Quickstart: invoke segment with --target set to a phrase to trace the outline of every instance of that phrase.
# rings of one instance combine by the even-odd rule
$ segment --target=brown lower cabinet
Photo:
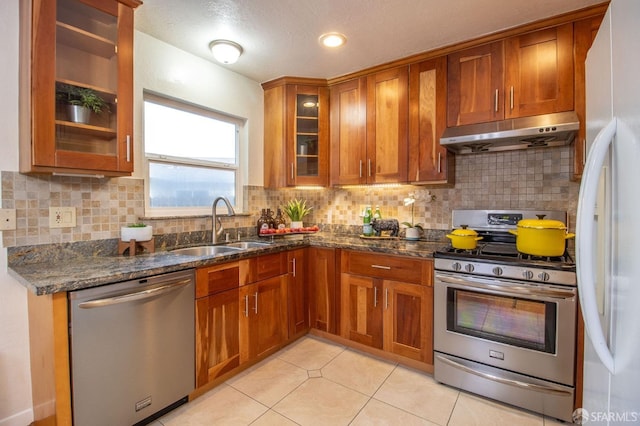
[[[308,248],[292,250],[287,253],[288,267],[287,293],[288,305],[288,316],[289,338],[294,338],[302,335],[308,333],[310,320],[309,316],[308,287],[309,278],[307,265],[308,259]]]
[[[432,344],[433,334],[432,315],[433,297],[432,276],[433,264],[430,260],[344,250],[341,256],[341,277],[340,281],[341,297],[341,336],[350,340],[425,363],[433,364]]]
[[[339,292],[335,283],[339,282],[339,276],[336,280],[336,273],[340,270],[336,266],[336,260],[339,260],[340,250],[331,248],[312,247],[308,249],[309,259],[308,263],[310,327],[325,332],[333,334],[338,334],[339,330],[337,325],[339,320],[338,318],[339,310]]]
[[[206,267],[199,268],[196,273],[196,299],[195,303],[196,327],[196,388],[200,388],[245,363],[250,362],[281,346],[288,339],[287,318],[287,253],[283,252]]]

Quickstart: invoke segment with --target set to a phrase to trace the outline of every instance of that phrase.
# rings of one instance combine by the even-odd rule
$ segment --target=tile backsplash
[[[464,208],[485,209],[555,209],[568,211],[570,228],[575,221],[579,184],[570,180],[571,165],[570,146],[457,156],[456,161],[456,185],[448,188],[405,185],[344,187],[337,188],[268,190],[258,186],[245,186],[245,214],[223,220],[225,228],[252,227],[256,222],[261,208],[275,209],[291,198],[303,198],[314,209],[304,223],[340,225],[359,225],[362,204],[379,205],[384,217],[395,217],[401,221],[410,221],[411,209],[403,205],[403,199],[411,193],[417,195],[413,221],[423,223],[426,228],[444,230],[450,227],[451,210]],[[4,170],[1,174],[2,208],[16,208],[17,230],[3,232],[3,246],[7,247],[119,238],[120,227],[144,219],[144,183],[142,179],[130,178],[96,179],[84,177],[30,176]],[[211,217],[200,217],[147,219],[143,221],[154,226],[154,234],[178,233],[211,230]],[[50,229],[48,225],[49,207],[76,206],[77,226],[73,228]],[[434,195],[436,200],[428,202]]]

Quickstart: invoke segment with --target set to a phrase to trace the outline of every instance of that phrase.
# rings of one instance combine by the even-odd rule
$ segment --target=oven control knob
[[[524,278],[529,280],[533,279],[534,274],[533,273],[533,272],[529,270],[525,270],[522,275],[523,275]]]
[[[470,273],[474,271],[474,267],[473,264],[466,264],[465,266],[465,270]]]
[[[542,272],[538,274],[538,279],[542,281],[549,281],[550,277],[548,273],[546,272]]]
[[[456,262],[452,264],[452,269],[455,271],[460,271],[462,267],[460,263]]]
[[[497,276],[501,276],[503,273],[503,269],[500,267],[494,267],[492,270],[493,274]]]

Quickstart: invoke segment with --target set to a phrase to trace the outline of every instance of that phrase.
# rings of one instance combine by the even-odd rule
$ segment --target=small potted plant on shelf
[[[405,232],[406,233],[405,237],[409,240],[419,240],[420,234],[423,230],[422,223],[414,223],[414,207],[416,199],[415,194],[410,193],[408,197],[404,199],[404,206],[411,206],[411,222],[402,222],[402,225],[406,226],[407,228]]]
[[[153,236],[153,230],[152,226],[141,223],[135,223],[121,228],[121,241],[126,242],[133,240],[140,242],[147,241],[151,240]]]
[[[69,119],[73,122],[85,124],[89,122],[90,113],[100,114],[103,112],[110,112],[110,105],[95,91],[91,89],[72,85],[60,83],[56,85],[56,98],[62,102],[68,105]]]
[[[288,216],[291,221],[291,228],[294,229],[303,227],[303,218],[312,211],[312,207],[307,207],[305,200],[300,200],[295,199],[288,201],[288,203],[282,207],[282,211]]]

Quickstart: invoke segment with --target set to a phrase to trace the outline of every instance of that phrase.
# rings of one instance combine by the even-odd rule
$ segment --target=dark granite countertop
[[[9,262],[9,274],[38,296],[87,288],[146,277],[159,274],[211,265],[294,248],[310,246],[349,249],[426,258],[431,258],[434,250],[448,243],[443,241],[437,242],[373,239],[364,239],[347,235],[323,233],[297,239],[275,238],[269,246],[254,248],[227,255],[209,256],[188,256],[175,254],[169,251],[161,251],[151,254],[144,254],[130,257],[124,256],[97,255],[67,259],[55,259],[32,262]],[[269,239],[260,239],[264,242]]]

